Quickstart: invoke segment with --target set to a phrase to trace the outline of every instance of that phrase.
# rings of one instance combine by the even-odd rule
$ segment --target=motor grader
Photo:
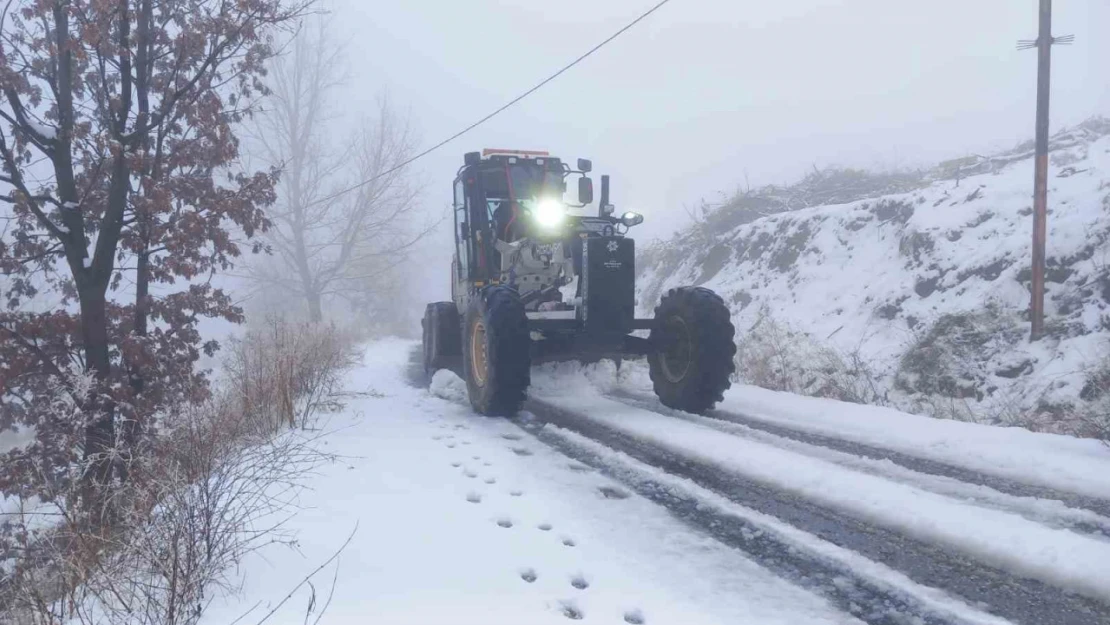
[[[512,415],[520,409],[526,396],[533,365],[551,361],[647,358],[655,392],[665,406],[701,414],[721,400],[734,370],[734,330],[725,301],[709,289],[693,286],[669,289],[655,308],[653,319],[635,317],[635,241],[626,234],[644,218],[631,210],[618,216],[609,196],[609,176],[602,176],[596,215],[572,214],[594,202],[591,161],[578,158],[575,168],[547,152],[489,149],[466,154],[453,184],[454,252],[450,273],[452,300],[428,304],[423,318],[423,363],[427,374],[443,368],[456,370],[466,382],[470,402],[476,412],[487,415]],[[577,202],[568,202],[565,197],[570,179],[577,179]]]

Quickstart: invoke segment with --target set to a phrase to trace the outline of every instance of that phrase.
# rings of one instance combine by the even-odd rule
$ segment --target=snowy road
[[[726,410],[713,410],[707,418],[669,409],[659,404],[654,396],[619,390],[609,394],[611,398],[629,405],[700,424],[725,432],[820,458],[874,475],[883,476],[939,493],[976,501],[981,505],[1009,511],[1048,525],[1096,535],[1110,540],[1110,500],[1080,494],[1014,479],[878,446],[807,431]]]
[[[378,396],[354,401],[343,417],[354,419],[333,443],[346,460],[315,481],[304,511],[291,522],[303,533],[299,553],[274,547],[246,564],[243,595],[214,607],[204,623],[230,622],[253,604],[264,614],[307,573],[330,555],[357,521],[360,528],[339,561],[335,596],[322,623],[534,623],[567,621],[671,623],[1076,624],[1110,623],[1110,525],[1099,480],[1070,481],[1068,475],[1100,470],[1110,454],[1077,441],[1032,435],[1019,451],[994,450],[966,458],[968,445],[997,446],[990,431],[945,432],[952,424],[910,421],[909,432],[920,431],[918,448],[904,432],[884,438],[856,414],[829,417],[848,423],[835,432],[793,416],[789,399],[735,391],[715,418],[672,413],[644,395],[643,377],[598,366],[587,370],[553,367],[536,370],[527,411],[514,421],[476,417],[468,410],[463,382],[448,372],[438,373],[430,391],[414,383],[409,344],[391,341],[370,347],[364,366],[350,376],[354,390],[373,388]],[[307,597],[295,597],[267,622],[303,622]],[[1031,468],[1023,473],[1012,460],[1023,455]],[[997,429],[1004,438],[1028,435]],[[825,411],[855,408],[820,404]]]
[[[739,439],[729,440],[709,428],[683,423],[615,403],[602,407],[598,398],[561,397],[557,404],[535,399],[529,406],[540,419],[576,432],[664,472],[684,478],[709,491],[899,571],[925,586],[943,589],[1020,623],[1093,623],[1110,617],[1110,610],[1096,601],[1067,591],[1078,591],[1099,599],[1110,597],[1106,567],[1110,559],[1110,542],[1093,540],[1069,531],[1046,527],[998,511],[968,505],[899,483],[838,469],[829,463]]]

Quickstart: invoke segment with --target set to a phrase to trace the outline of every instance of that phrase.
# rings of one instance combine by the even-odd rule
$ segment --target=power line
[[[360,188],[401,169],[447,144],[486,122],[511,107],[547,84],[596,52],[669,2],[671,0],[661,0],[656,4],[607,38],[557,71],[526,91],[487,115],[447,138],[393,167],[372,177],[313,202],[313,204],[323,203]]]

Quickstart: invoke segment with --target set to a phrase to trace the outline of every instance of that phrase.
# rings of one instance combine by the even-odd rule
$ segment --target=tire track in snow
[[[991,622],[992,616],[981,619],[966,618],[953,611],[929,604],[913,594],[872,577],[863,575],[835,559],[808,552],[793,541],[768,530],[763,525],[707,503],[704,499],[630,469],[612,458],[623,454],[582,435],[584,440],[602,449],[591,449],[589,445],[577,442],[562,432],[553,431],[526,419],[518,418],[516,422],[543,444],[566,456],[595,468],[602,474],[623,484],[641,496],[665,508],[685,523],[705,532],[724,545],[744,552],[750,559],[780,576],[825,598],[842,610],[871,625],[904,625],[908,623],[927,625],[968,625]]]
[[[740,423],[714,415],[702,417],[665,407],[655,399],[625,392],[609,393],[610,398],[629,406],[713,428],[724,433],[830,461],[848,468],[891,479],[944,495],[962,499],[979,505],[1009,512],[1051,527],[1060,527],[1110,541],[1110,518],[1088,509],[1069,506],[1060,497],[1042,498],[1005,492],[984,484],[976,484],[950,476],[911,468],[890,458],[849,452],[830,445],[823,445]],[[848,443],[844,448],[852,448],[853,443],[833,438],[839,443]]]
[[[942,589],[961,597],[973,605],[990,606],[990,612],[1015,622],[1033,625],[1085,625],[1110,621],[1110,607],[1037,580],[1024,578],[947,551],[941,547],[818,505],[796,496],[632,437],[591,419],[543,400],[530,399],[525,406],[544,421],[577,433],[665,472],[683,477],[738,504],[779,519],[793,526],[901,572],[921,585]]]
[[[879,460],[886,460],[912,471],[950,478],[961,482],[983,486],[1012,496],[1061,501],[1067,507],[1088,511],[1110,520],[1110,500],[1073,493],[1021,481],[881,447],[794,428],[732,411],[722,410],[711,410],[707,417],[763,431],[784,438],[816,446],[824,447],[852,455]],[[614,399],[622,401],[629,400],[635,402],[637,407],[645,408],[661,414],[668,414],[655,397],[621,390],[609,394]]]

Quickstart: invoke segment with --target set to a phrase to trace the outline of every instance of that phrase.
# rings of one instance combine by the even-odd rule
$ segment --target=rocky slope
[[[1034,344],[1028,341],[1031,221],[1032,147],[1029,143],[1002,154],[950,160],[925,173],[876,174],[847,170],[815,172],[796,185],[744,192],[720,208],[704,211],[699,222],[668,241],[645,249],[640,258],[640,301],[649,308],[667,288],[689,283],[716,289],[730,303],[742,346],[739,356],[740,377],[762,386],[869,403],[884,403],[933,415],[1085,432],[1091,430],[1092,411],[1110,384],[1106,357],[1110,327],[1110,120],[1096,118],[1053,136],[1049,176],[1047,338]]]

